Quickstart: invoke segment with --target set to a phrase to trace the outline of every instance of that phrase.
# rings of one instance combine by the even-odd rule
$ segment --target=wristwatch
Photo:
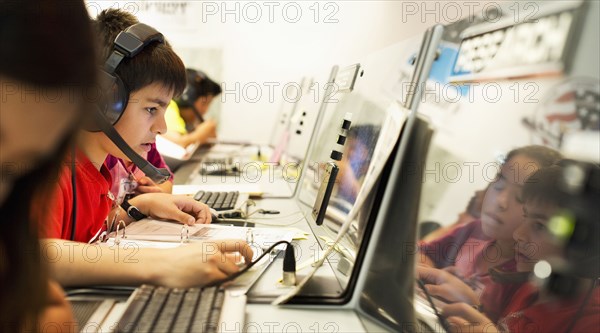
[[[126,200],[120,205],[126,211],[127,215],[137,221],[148,217],[145,214],[141,213],[137,207],[132,205]]]

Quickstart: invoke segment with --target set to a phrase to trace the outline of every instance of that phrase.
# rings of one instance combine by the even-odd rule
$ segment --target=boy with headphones
[[[253,253],[245,241],[237,240],[214,243],[199,243],[167,250],[142,248],[135,251],[120,251],[102,254],[90,261],[85,252],[76,250],[77,243],[64,241],[92,242],[104,231],[115,230],[117,221],[128,223],[148,216],[175,221],[186,224],[210,223],[211,219],[208,207],[190,198],[161,193],[146,193],[114,206],[114,198],[110,192],[111,176],[103,163],[109,154],[125,160],[131,160],[155,182],[162,183],[170,177],[168,170],[155,168],[139,156],[150,151],[156,135],[166,132],[164,113],[170,100],[185,88],[185,69],[183,63],[158,31],[137,21],[133,15],[119,10],[109,9],[99,14],[94,23],[100,36],[101,59],[105,59],[103,71],[99,71],[101,88],[105,94],[92,111],[84,130],[79,131],[76,147],[60,173],[53,206],[48,212],[44,248],[59,248],[61,253],[69,253],[49,261],[58,281],[65,285],[108,284],[133,284],[148,283],[178,287],[198,286],[221,278],[238,271],[236,262],[224,252],[239,252],[249,261]]]
[[[170,103],[165,116],[167,124],[167,131],[163,136],[173,142],[183,147],[187,147],[191,144],[203,144],[207,143],[209,139],[216,137],[216,122],[213,120],[205,120],[204,117],[208,109],[214,98],[218,96],[222,91],[221,87],[203,72],[187,68],[187,85],[181,96]]]

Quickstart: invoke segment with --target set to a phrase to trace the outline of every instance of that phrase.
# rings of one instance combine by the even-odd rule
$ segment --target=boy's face
[[[206,96],[202,96],[196,99],[194,105],[200,114],[204,116],[207,112],[210,105],[214,97],[213,95],[210,95]]]
[[[517,251],[516,255],[517,269],[520,272],[530,272],[538,261],[563,255],[563,246],[559,244],[555,238],[550,232],[547,227],[549,219],[557,212],[558,208],[555,204],[530,200],[523,206],[524,221],[515,231],[513,236],[517,244]]]
[[[534,161],[523,155],[517,155],[512,158],[503,165],[497,178],[494,182],[489,185],[484,197],[482,205],[481,219],[483,232],[489,237],[494,239],[506,241],[512,241],[514,231],[522,222],[522,213],[523,205],[521,195],[523,185],[528,176],[537,169],[537,165]]]
[[[116,123],[115,128],[132,149],[142,156],[145,157],[151,148],[151,144],[155,142],[156,135],[165,133],[167,128],[164,117],[166,109],[170,101],[173,96],[172,92],[161,84],[156,83],[144,87],[132,93],[130,96],[128,104],[120,120]],[[117,146],[110,142],[109,153],[126,161],[130,161]]]

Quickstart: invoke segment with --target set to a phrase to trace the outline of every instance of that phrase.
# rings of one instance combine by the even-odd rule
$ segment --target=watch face
[[[561,148],[564,136],[570,133],[584,131],[599,131],[600,127],[600,81],[597,79],[577,77],[568,79],[560,83],[549,91],[545,99],[541,101],[532,116],[523,120],[526,125],[531,129],[531,140],[533,144],[542,144],[557,148]]]

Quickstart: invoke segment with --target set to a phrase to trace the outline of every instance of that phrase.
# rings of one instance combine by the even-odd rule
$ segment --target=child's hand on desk
[[[211,215],[209,207],[204,204],[186,196],[175,195],[163,193],[147,193],[134,198],[128,201],[133,205],[136,206],[142,213],[153,218],[177,221],[183,224],[192,225],[196,223],[202,223],[207,224],[211,222]]]
[[[464,303],[454,303],[445,305],[441,309],[441,314],[446,318],[449,325],[450,332],[455,333],[462,332],[485,333],[497,333],[499,332],[497,328],[491,320],[468,304]]]
[[[138,185],[135,190],[136,194],[151,193],[161,193],[163,192],[162,188],[153,181],[148,177],[145,176],[137,180]]]
[[[196,127],[192,133],[192,135],[197,143],[202,144],[206,143],[210,138],[216,138],[217,134],[216,130],[217,128],[217,124],[214,120],[208,119]]]
[[[419,280],[420,279],[425,283],[425,287],[431,296],[442,298],[449,302],[464,302],[473,305],[478,305],[479,303],[477,296],[470,287],[459,278],[448,272],[439,269],[418,265],[416,269]]]
[[[185,288],[203,285],[225,278],[239,271],[238,263],[242,255],[247,263],[251,262],[253,254],[251,247],[244,240],[219,240],[217,241],[207,241],[199,243],[192,243],[172,249],[162,251],[166,256],[161,260],[156,263],[158,272],[163,272],[159,276],[159,284],[164,286]],[[168,271],[168,275],[163,273]]]

